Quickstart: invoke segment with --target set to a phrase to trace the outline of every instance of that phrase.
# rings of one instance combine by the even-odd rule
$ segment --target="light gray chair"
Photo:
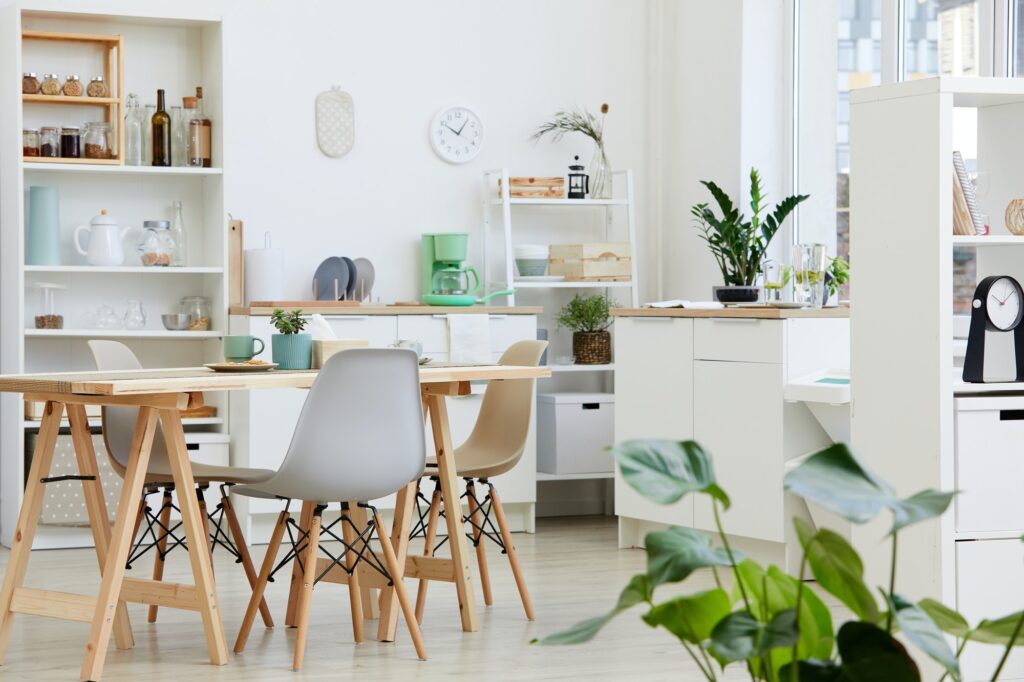
[[[179,546],[185,546],[185,538],[179,534],[180,522],[172,526],[170,516],[174,507],[172,495],[175,485],[160,425],[153,441],[135,533],[138,538],[127,560],[128,568],[149,551],[154,550],[153,580],[162,580],[166,555]],[[207,519],[210,530],[209,552],[219,545],[242,564],[251,588],[255,586],[257,577],[246,542],[228,495],[229,487],[242,483],[256,483],[270,478],[274,472],[269,470],[214,466],[192,461],[191,465],[197,486],[196,492],[200,507]],[[139,407],[103,407],[102,422],[104,441],[112,468],[123,477],[127,467]],[[120,342],[108,340],[90,340],[88,344],[98,371],[141,370],[141,364],[130,348]],[[208,510],[204,494],[211,484],[220,484],[221,501],[211,514]],[[147,503],[148,497],[162,490],[163,494],[160,509],[154,513]],[[260,611],[266,625],[271,628],[273,620],[265,602],[261,602]],[[156,622],[158,606],[150,605],[148,615],[148,622]],[[138,531],[145,520],[145,531],[139,536]],[[222,528],[226,520],[230,535]]]
[[[365,562],[363,569],[381,573],[393,586],[420,660],[427,659],[416,617],[401,580],[393,577],[402,574],[389,534],[379,514],[368,502],[396,492],[422,476],[425,463],[425,440],[417,355],[409,349],[348,349],[331,356],[320,371],[307,396],[286,455],[278,472],[263,483],[236,487],[236,494],[287,501],[278,519],[234,649],[237,654],[243,652],[265,589],[275,572],[297,559],[303,574],[296,615],[297,634],[292,668],[302,669],[313,586],[330,572],[339,569],[346,573],[356,642],[363,638],[358,565]],[[293,499],[315,504],[312,521],[307,530],[291,519],[288,508]],[[317,570],[321,535],[341,543],[344,550],[336,557],[326,551],[327,567]],[[373,517],[365,528],[357,527],[348,513],[353,503],[369,510]],[[324,526],[321,517],[328,502],[342,502],[340,518]],[[279,563],[277,554],[287,529],[291,548]],[[380,540],[383,562],[369,545],[375,534]]]
[[[493,601],[486,555],[486,540],[493,541],[507,555],[528,621],[534,619],[534,609],[512,540],[500,498],[490,478],[506,473],[518,464],[526,447],[534,405],[534,380],[491,381],[486,389],[476,423],[468,439],[453,452],[458,476],[465,480],[469,515],[462,518],[471,531],[467,533],[476,550],[485,604],[490,606]],[[431,556],[447,539],[434,546],[439,517],[448,509],[442,496],[436,463],[429,461],[424,475],[433,479],[436,484],[426,513],[419,503],[427,500],[417,489],[417,507],[420,511],[418,527],[411,533],[413,537],[423,533],[425,537],[424,555]],[[537,366],[547,346],[547,341],[524,340],[512,344],[500,358],[499,365]],[[420,579],[416,603],[417,621],[422,621],[428,582]],[[482,501],[478,496],[476,482],[488,489]]]

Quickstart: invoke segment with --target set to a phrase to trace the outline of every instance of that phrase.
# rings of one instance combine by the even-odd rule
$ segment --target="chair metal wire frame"
[[[471,485],[467,486],[466,491],[459,497],[459,507],[460,511],[463,500],[472,500],[481,517],[479,524],[472,513],[462,516],[463,523],[468,525],[467,538],[476,548],[485,536],[500,547],[502,554],[508,554],[500,530],[492,519],[493,506],[491,493],[494,489],[493,484],[486,478],[475,479],[471,477],[463,477],[466,483],[471,484],[475,481],[488,487],[488,491],[482,502],[475,494]],[[426,532],[429,521],[431,502],[422,492],[417,483],[416,502],[417,521],[410,533],[410,540],[420,537],[426,537]],[[446,534],[431,550],[432,555],[449,540]],[[446,518],[446,510],[447,506],[442,498],[439,518]],[[440,482],[437,476],[429,477],[435,484],[435,492],[440,491]],[[425,503],[427,510],[422,509]],[[473,509],[472,503],[468,508]]]
[[[180,509],[169,494],[175,490],[175,485],[145,487],[142,494],[141,509],[145,526],[132,548],[126,563],[126,569],[130,570],[135,562],[154,549],[159,555],[160,561],[165,561],[170,552],[180,546],[189,551],[185,537],[177,533],[183,524],[181,520],[166,524],[160,519],[166,509],[180,513]],[[217,506],[207,516],[212,526],[210,551],[211,555],[218,545],[233,556],[236,563],[242,563],[243,559],[237,547],[228,533],[224,530],[225,512],[223,502],[218,502]],[[154,513],[148,502],[149,495],[162,492],[164,498],[159,509]],[[202,507],[208,485],[199,485],[195,492]],[[222,499],[227,498],[227,491],[231,484],[221,484],[220,489]],[[167,544],[161,549],[162,542]]]

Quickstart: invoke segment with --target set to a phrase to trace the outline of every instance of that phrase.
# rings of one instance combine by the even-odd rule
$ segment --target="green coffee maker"
[[[429,305],[446,306],[469,306],[479,303],[483,303],[495,296],[513,294],[514,290],[500,290],[479,298],[476,294],[480,287],[479,277],[475,269],[464,265],[468,251],[468,233],[433,233],[422,235],[421,254],[421,270],[423,294],[423,302]]]

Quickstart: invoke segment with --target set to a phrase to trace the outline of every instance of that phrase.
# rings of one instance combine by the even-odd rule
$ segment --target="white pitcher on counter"
[[[123,238],[130,228],[118,226],[112,217],[108,215],[106,210],[101,210],[100,214],[96,216],[91,220],[89,225],[81,225],[75,228],[72,240],[77,251],[86,257],[88,264],[95,266],[121,266],[126,258],[123,246]],[[82,247],[79,237],[82,232],[88,232],[88,249]]]

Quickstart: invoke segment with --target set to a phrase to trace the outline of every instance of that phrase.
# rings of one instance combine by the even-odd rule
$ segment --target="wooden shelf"
[[[953,245],[961,247],[982,247],[1005,246],[1024,246],[1024,236],[1012,235],[989,235],[969,236],[953,235]]]
[[[77,160],[73,159],[63,159],[64,163],[41,162],[33,157],[32,161],[24,160],[22,166],[24,171],[87,173],[102,173],[156,175],[205,176],[221,175],[223,171],[219,168],[170,167],[112,165],[121,163],[115,160],[112,164],[98,160],[86,159]]]
[[[25,166],[34,165],[50,168],[54,168],[62,166],[81,166],[88,165],[109,167],[122,164],[119,158],[105,159],[79,158],[43,157],[23,157],[23,162]]]
[[[633,285],[631,281],[612,281],[600,282],[578,281],[513,281],[513,288],[519,289],[532,288],[631,288]]]
[[[55,32],[24,29],[22,35],[22,40],[42,40],[72,42],[94,43],[98,43],[106,45],[111,44],[120,44],[122,37],[121,35],[110,35],[68,32]]]
[[[577,199],[555,198],[510,198],[509,203],[513,205],[561,206],[624,206],[629,204],[628,200],[622,199]],[[491,199],[491,204],[500,205],[503,203],[501,198]]]
[[[116,97],[101,97],[53,95],[31,94],[23,94],[22,99],[24,103],[57,104],[87,106],[91,105],[98,106],[107,106],[120,104],[120,99]],[[86,83],[83,87],[87,87]]]
[[[86,338],[118,338],[159,339],[182,339],[199,340],[221,338],[224,333],[217,331],[172,331],[152,329],[138,330],[68,329],[25,329],[25,337]]]
[[[25,272],[54,273],[52,274],[69,273],[110,274],[181,275],[186,274],[222,274],[224,270],[222,267],[157,267],[135,266],[91,266],[87,265],[65,266],[27,265],[23,267]]]

